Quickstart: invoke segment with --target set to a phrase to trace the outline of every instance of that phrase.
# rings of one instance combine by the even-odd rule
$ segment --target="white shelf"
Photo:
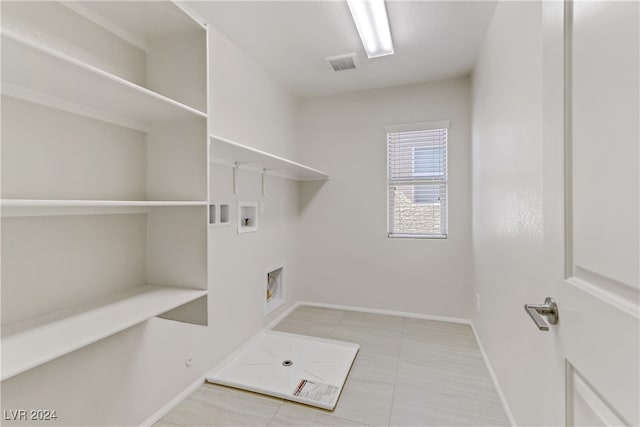
[[[138,213],[147,212],[149,208],[158,207],[182,207],[205,206],[209,205],[207,201],[127,201],[105,200],[49,200],[27,199],[1,199],[0,204],[2,217],[23,216],[75,215],[93,214],[100,213]]]
[[[204,113],[163,96],[62,53],[27,39],[3,28],[2,33],[2,93],[19,98],[117,124],[145,131],[155,122],[178,121],[208,116]]]
[[[210,135],[210,162],[231,166],[238,165],[242,168],[253,170],[259,172],[266,171],[268,174],[298,181],[309,181],[326,180],[330,177],[323,172],[278,156],[240,144],[218,136]]]
[[[66,309],[2,327],[2,380],[9,378],[95,342],[206,295],[208,291],[149,285],[145,285],[111,295],[91,304],[72,309]]]
[[[149,2],[127,1],[116,2],[76,1],[68,1],[61,4],[66,6],[120,37],[146,51],[149,40],[165,37],[169,34],[183,34],[205,29],[205,24],[198,21],[183,9],[182,5],[172,2]]]

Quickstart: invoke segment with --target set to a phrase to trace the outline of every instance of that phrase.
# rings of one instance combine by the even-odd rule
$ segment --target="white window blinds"
[[[388,171],[388,237],[425,237],[442,238],[447,236],[447,142],[449,122],[439,122],[387,127]]]

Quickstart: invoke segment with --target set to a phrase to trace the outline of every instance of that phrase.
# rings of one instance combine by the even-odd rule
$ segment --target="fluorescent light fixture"
[[[384,0],[347,0],[348,6],[355,23],[368,58],[374,58],[393,54],[394,52],[390,31],[388,18]]]

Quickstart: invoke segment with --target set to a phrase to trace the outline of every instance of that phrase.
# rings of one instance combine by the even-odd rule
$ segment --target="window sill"
[[[447,239],[447,235],[434,235],[412,234],[398,234],[388,233],[388,238],[412,239]]]

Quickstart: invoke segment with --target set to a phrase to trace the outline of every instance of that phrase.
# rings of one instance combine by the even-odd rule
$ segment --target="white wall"
[[[473,251],[475,292],[480,295],[481,311],[473,316],[474,325],[517,422],[523,425],[544,425],[538,392],[547,373],[543,350],[547,347],[544,342],[545,335],[539,333],[523,310],[523,304],[543,302],[543,240],[543,207],[542,202],[543,178],[542,111],[542,48],[541,7],[539,2],[503,2],[499,3],[483,44],[472,78]]]
[[[48,425],[135,425],[140,423],[201,376],[216,363],[285,309],[295,299],[296,282],[293,274],[287,274],[288,304],[265,318],[262,309],[266,283],[265,268],[279,262],[291,264],[293,238],[298,212],[298,184],[270,176],[258,233],[238,236],[232,227],[209,230],[210,264],[209,327],[188,325],[161,319],[154,319],[2,382],[2,409],[55,409],[59,418]],[[212,28],[210,32],[209,47],[212,53],[210,66],[211,122],[212,131],[245,144],[291,157],[295,151],[294,130],[294,100],[284,91],[259,67],[223,36]],[[212,172],[212,198],[233,202],[240,200],[259,200],[260,185],[259,174],[243,172],[239,195],[231,195],[230,168],[216,166]],[[184,361],[189,354],[193,354],[193,365],[187,368]]]
[[[297,124],[300,158],[332,176],[325,184],[306,183],[301,186],[301,226],[299,234],[302,243],[299,263],[304,275],[301,281],[303,299],[313,301],[463,318],[468,318],[471,310],[470,265],[470,102],[469,79],[461,78],[452,80],[308,99],[301,101]],[[386,142],[385,125],[440,120],[451,120],[449,147],[449,238],[445,240],[429,239],[389,239],[386,232]]]
[[[218,346],[215,359],[238,346],[295,301],[296,283],[292,267],[294,235],[298,220],[298,183],[271,176],[267,177],[266,196],[261,197],[261,175],[247,170],[240,170],[239,191],[233,195],[233,179],[232,168],[211,163],[210,200],[230,202],[231,227],[211,228],[209,232],[209,246],[210,296],[209,301],[210,323],[217,332]],[[295,129],[295,100],[225,36],[212,27],[210,31],[211,51],[211,100],[210,129],[212,133],[268,152],[292,158],[296,152]],[[287,288],[285,306],[264,319],[263,303],[266,293],[266,268],[286,264],[285,272]],[[257,201],[262,204],[258,232],[237,235],[237,201]]]
[[[241,344],[293,303],[299,300],[293,259],[295,255],[295,232],[298,221],[298,183],[277,177],[267,176],[267,196],[261,197],[261,174],[244,170],[240,171],[239,189],[238,194],[233,194],[233,175],[231,166],[211,165],[212,201],[229,202],[232,225],[209,229],[209,267],[210,277],[209,318],[216,345],[214,359],[218,359]],[[264,301],[266,294],[266,269],[285,266],[286,304],[267,316],[263,315]],[[258,232],[237,234],[237,201],[258,202],[263,206],[263,213],[259,215]]]
[[[214,27],[210,27],[210,74],[211,84],[210,124],[212,133],[286,158],[296,158],[296,142],[294,138],[295,100],[286,92],[250,58],[240,50],[227,38]]]
[[[266,195],[261,197],[261,175],[247,170],[240,170],[239,191],[233,195],[233,176],[231,167],[211,164],[210,200],[229,202],[232,226],[209,229],[209,246],[210,296],[209,303],[210,321],[217,333],[218,345],[222,344],[216,354],[216,359],[238,346],[296,300],[296,280],[293,270],[294,236],[298,220],[298,183],[271,176],[267,176]],[[212,133],[253,147],[289,158],[293,157],[296,151],[295,130],[295,100],[228,39],[214,28],[210,28],[210,39],[213,45],[211,60],[211,100],[210,129]],[[285,264],[286,305],[264,319],[263,303],[266,293],[266,268]],[[262,203],[258,232],[237,235],[237,201],[256,201]]]

